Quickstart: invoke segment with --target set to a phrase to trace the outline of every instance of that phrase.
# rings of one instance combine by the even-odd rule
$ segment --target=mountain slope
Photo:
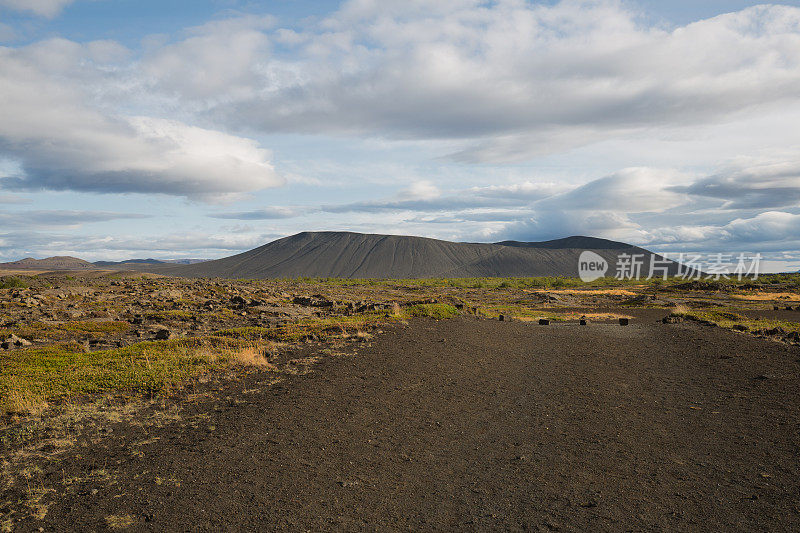
[[[460,243],[417,237],[336,232],[302,232],[231,257],[190,265],[143,265],[139,268],[164,274],[192,277],[259,278],[303,277],[392,278],[551,276],[578,276],[578,256],[586,249],[594,251],[609,263],[612,276],[619,254],[650,253],[645,250],[622,243],[586,237],[574,237],[540,243],[507,242],[494,244]],[[677,264],[672,264],[671,273],[677,273]],[[649,262],[642,269],[646,274]]]
[[[12,270],[91,270],[97,268],[93,264],[78,258],[67,256],[56,256],[39,260],[32,258],[26,258],[16,261],[4,263],[0,263],[0,268]]]

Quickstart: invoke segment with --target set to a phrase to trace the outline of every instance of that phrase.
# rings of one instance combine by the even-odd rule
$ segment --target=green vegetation
[[[160,311],[154,311],[145,313],[145,317],[154,320],[169,320],[173,319],[182,320],[189,320],[194,318],[197,314],[196,312],[184,310],[162,310]]]
[[[4,363],[0,372],[0,411],[32,410],[53,400],[61,400],[85,394],[111,391],[150,392],[167,390],[202,371],[223,366],[248,345],[247,341],[222,337],[205,337],[140,343],[119,349],[97,351],[88,353],[74,345],[57,345],[39,349],[17,350],[4,355]]]
[[[30,285],[23,280],[17,277],[11,277],[7,277],[0,279],[0,289],[26,288]]]
[[[452,318],[458,315],[458,311],[455,307],[448,304],[433,303],[431,304],[418,304],[410,307],[404,312],[410,317],[427,317],[437,319],[445,319]]]
[[[124,333],[131,327],[127,322],[115,321],[104,321],[100,322],[90,321],[74,321],[58,324],[49,324],[41,322],[35,322],[25,325],[16,326],[12,328],[0,329],[0,336],[14,334],[20,337],[31,340],[36,339],[45,339],[53,341],[60,341],[72,339],[87,335],[93,338],[100,338],[104,336]]]
[[[783,331],[784,335],[794,332],[800,332],[800,323],[789,321],[760,318],[750,318],[738,312],[727,310],[723,311],[719,310],[693,310],[690,312],[676,312],[671,314],[671,316],[678,316],[688,320],[692,320],[712,324],[727,329],[732,329],[742,331],[748,331],[754,333],[763,333],[772,330]]]

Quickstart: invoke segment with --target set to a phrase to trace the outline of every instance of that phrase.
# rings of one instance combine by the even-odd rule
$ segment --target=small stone
[[[630,325],[629,324],[629,319],[627,318],[619,318],[619,325],[624,326]]]
[[[172,336],[172,332],[170,330],[166,329],[161,329],[155,332],[155,339],[158,340],[168,340],[173,337]]]
[[[548,319],[539,319],[539,325],[548,325],[550,324],[550,320]]]

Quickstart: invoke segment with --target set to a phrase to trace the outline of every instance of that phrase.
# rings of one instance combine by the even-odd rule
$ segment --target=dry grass
[[[756,292],[758,293],[736,294],[731,294],[731,298],[744,300],[759,301],[765,301],[780,300],[783,302],[800,302],[800,294],[788,292]]]
[[[676,315],[684,315],[690,312],[691,311],[689,307],[685,305],[681,304],[677,304],[672,310],[672,313]]]
[[[128,515],[110,515],[105,518],[107,524],[109,528],[117,530],[131,527],[134,523],[134,519]]]
[[[268,346],[249,346],[236,353],[232,358],[235,363],[240,365],[256,367],[273,371],[277,371],[277,367],[269,362],[268,358],[272,352]]]
[[[589,287],[584,289],[562,289],[558,290],[554,289],[546,291],[549,292],[547,293],[573,295],[606,295],[629,296],[638,296],[640,293],[633,290],[621,289],[601,289]],[[636,286],[631,289],[636,289],[641,287]]]
[[[37,416],[42,414],[48,407],[48,403],[44,395],[33,391],[27,388],[18,381],[12,381],[5,392],[5,397],[3,402],[7,411],[26,413]]]

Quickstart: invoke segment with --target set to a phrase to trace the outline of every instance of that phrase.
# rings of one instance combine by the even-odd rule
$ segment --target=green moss
[[[446,319],[454,317],[458,315],[458,310],[453,306],[448,304],[434,303],[432,304],[417,304],[406,309],[406,314],[411,317],[425,317],[437,319]]]
[[[67,340],[85,336],[89,336],[93,338],[99,338],[109,335],[120,334],[129,330],[130,326],[127,322],[115,321],[94,322],[90,321],[73,321],[60,324],[50,324],[39,322],[35,322],[6,329],[0,329],[0,335],[14,334],[27,339],[46,339],[54,341]]]

